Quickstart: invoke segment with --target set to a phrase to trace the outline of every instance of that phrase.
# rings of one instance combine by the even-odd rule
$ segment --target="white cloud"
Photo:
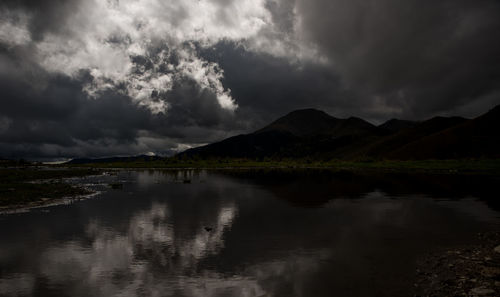
[[[0,41],[13,46],[25,45],[36,49],[35,59],[46,70],[75,77],[80,75],[82,70],[87,71],[93,80],[82,88],[92,98],[98,98],[105,90],[118,90],[131,98],[136,104],[148,108],[153,114],[167,113],[170,106],[168,93],[176,80],[186,76],[196,81],[199,86],[212,92],[216,97],[220,107],[231,112],[238,108],[237,98],[233,98],[230,90],[223,86],[224,72],[217,63],[209,62],[199,56],[191,44],[195,43],[204,47],[209,47],[223,40],[234,41],[250,51],[261,52],[298,61],[306,59],[319,61],[323,60],[314,46],[305,42],[300,33],[299,22],[294,5],[282,0],[272,0],[279,13],[290,15],[287,25],[279,24],[267,0],[181,0],[173,1],[151,0],[90,0],[80,2],[72,7],[57,29],[44,32],[41,39],[32,40],[28,27],[32,16],[21,11],[7,10],[1,12],[0,31]],[[154,55],[149,61],[152,66],[147,69],[138,69],[132,57]],[[173,65],[169,59],[173,54],[180,59],[178,65]],[[164,48],[159,52],[150,53],[151,48]]]
[[[219,67],[217,63],[210,63],[197,57],[191,53],[184,50],[180,52],[182,60],[177,67],[179,73],[193,79],[203,88],[210,89],[216,94],[219,105],[223,108],[229,110],[235,110],[237,106],[230,94],[230,89],[226,90],[223,86],[221,81],[223,77],[223,70]]]
[[[195,0],[181,1],[135,0],[109,1],[105,0],[83,1],[79,8],[66,22],[64,31],[48,33],[36,45],[39,63],[46,69],[72,76],[78,75],[81,70],[88,70],[94,80],[83,89],[92,97],[97,97],[100,91],[114,88],[118,85],[126,85],[125,93],[137,103],[150,109],[152,113],[166,112],[169,106],[167,97],[162,100],[152,97],[154,93],[166,93],[171,89],[173,79],[181,75],[186,75],[196,81],[200,87],[212,91],[217,97],[220,107],[232,111],[236,109],[237,105],[229,90],[224,88],[222,82],[223,72],[216,63],[210,63],[197,56],[194,50],[186,49],[185,43],[194,41],[205,46],[210,46],[221,40],[240,40],[252,38],[266,25],[270,23],[270,15],[265,6],[264,0],[220,1]],[[134,72],[134,65],[131,59],[134,56],[147,54],[148,49],[159,44],[166,45],[169,50],[162,51],[154,62],[153,68],[139,73]],[[166,74],[158,68],[163,65],[168,65],[168,56],[175,51],[181,59],[180,64],[173,73]]]
[[[274,23],[273,12],[269,10],[267,0],[184,0],[172,1],[150,0],[90,0],[79,2],[69,13],[56,30],[44,32],[42,40],[32,40],[28,28],[31,15],[14,11],[1,11],[0,32],[0,41],[12,45],[25,45],[34,46],[38,63],[46,70],[71,76],[79,76],[82,70],[90,72],[92,79],[83,89],[91,98],[98,98],[103,91],[118,89],[139,105],[146,107],[154,114],[167,112],[169,107],[168,93],[176,79],[186,76],[196,81],[199,86],[212,92],[217,98],[220,107],[233,112],[238,106],[229,89],[225,88],[222,82],[224,73],[217,63],[209,62],[200,57],[190,44],[194,42],[204,47],[209,47],[222,40],[236,41],[250,51],[263,52],[276,56],[290,57],[295,60],[308,59],[321,59],[313,45],[304,43],[300,36],[294,10],[294,6],[279,0],[274,1],[275,5],[293,16],[288,29]],[[150,69],[137,69],[132,57],[148,55],[150,48],[160,47],[165,49],[156,53]],[[168,59],[174,54],[180,59],[178,67],[174,67]]]
[[[11,46],[16,46],[25,45],[31,41],[31,35],[28,29],[29,18],[26,14],[21,11],[16,11],[0,10],[0,43],[8,44]]]

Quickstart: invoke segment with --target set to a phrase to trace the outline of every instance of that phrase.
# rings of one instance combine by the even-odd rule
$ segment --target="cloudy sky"
[[[253,130],[294,109],[312,107],[324,110],[336,117],[359,116],[376,123],[392,118],[424,119],[437,115],[456,114],[473,118],[500,103],[500,0],[442,0],[438,1],[400,0],[52,0],[3,0],[0,5],[0,157],[22,157],[34,159],[51,159],[88,156],[132,155],[150,152],[163,155]]]

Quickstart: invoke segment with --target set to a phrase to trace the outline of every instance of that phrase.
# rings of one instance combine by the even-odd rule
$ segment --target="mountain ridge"
[[[471,120],[456,116],[448,117],[437,116],[421,122],[392,119],[378,126],[356,117],[341,119],[331,116],[323,111],[311,108],[292,111],[272,122],[268,125],[251,133],[238,135],[210,144],[187,150],[177,155],[184,157],[217,158],[225,157],[234,158],[285,158],[354,159],[440,159],[465,158],[500,157],[496,150],[500,151],[500,138],[498,131],[500,127],[500,104],[483,115]],[[463,146],[463,148],[453,148],[453,146]]]

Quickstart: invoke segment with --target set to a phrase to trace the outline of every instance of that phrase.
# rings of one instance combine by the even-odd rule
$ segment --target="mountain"
[[[124,162],[147,161],[154,161],[162,159],[162,157],[157,156],[139,155],[137,156],[116,157],[100,158],[76,158],[69,161],[64,164],[81,164],[102,163],[113,163]]]
[[[361,119],[353,117],[346,119],[340,119],[333,117],[322,111],[314,109],[303,109],[294,111],[284,116],[267,126],[255,132],[254,134],[259,134],[269,132],[271,131],[289,133],[298,137],[325,136],[338,137],[348,135],[360,134],[376,130],[375,126]]]
[[[390,158],[394,157],[393,152],[411,143],[443,130],[463,123],[467,121],[467,119],[459,117],[434,117],[434,118],[418,123],[410,128],[402,129],[398,132],[379,139],[371,143],[355,152],[356,157],[363,156],[373,158]]]
[[[461,124],[451,127],[421,138],[406,145],[388,154],[388,158],[399,159],[439,159],[462,158],[479,158],[483,157],[492,158],[500,158],[500,104],[485,114],[472,120],[462,122]]]
[[[273,132],[287,133],[299,137],[321,134],[325,133],[333,128],[337,124],[338,120],[322,111],[314,109],[303,109],[294,111],[278,119],[267,126],[253,133],[254,134],[259,134]]]
[[[322,111],[311,109],[304,109],[291,112],[265,127],[249,134],[234,136],[219,142],[196,148],[190,149],[180,154],[182,156],[197,156],[202,158],[219,157],[257,158],[262,157],[301,157],[329,153],[349,146],[361,140],[370,138],[371,136],[379,134],[380,129],[373,125],[361,119],[353,117],[346,119],[339,119],[331,116]]]
[[[500,105],[485,114],[472,120],[459,117],[435,117],[425,121],[417,122],[394,119],[388,121],[377,127],[359,118],[352,117],[345,119],[335,118],[322,111],[314,109],[304,109],[291,112],[268,125],[252,133],[231,137],[222,141],[188,150],[177,155],[183,157],[218,158],[283,158],[350,159],[442,159],[465,158],[500,158]]]
[[[187,150],[179,155],[188,157],[197,156],[203,158],[217,157],[222,158],[228,157],[235,158],[252,158],[269,156],[277,154],[290,145],[297,142],[298,138],[288,132],[274,131],[268,131],[260,133],[253,133],[245,135],[239,135],[211,144]]]
[[[411,128],[419,124],[419,122],[406,120],[395,119],[391,119],[378,126],[380,128],[388,132],[388,134],[399,132],[399,131]]]

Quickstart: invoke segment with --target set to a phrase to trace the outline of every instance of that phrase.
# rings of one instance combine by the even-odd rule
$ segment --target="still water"
[[[104,191],[97,196],[68,204],[37,209],[24,213],[0,216],[0,296],[411,296],[417,258],[427,253],[473,242],[478,232],[499,229],[500,218],[497,186],[500,179],[492,177],[405,175],[361,175],[314,170],[290,171],[266,170],[234,171],[123,171],[115,175],[89,177],[76,181]],[[107,183],[122,182],[123,189],[105,189]]]

